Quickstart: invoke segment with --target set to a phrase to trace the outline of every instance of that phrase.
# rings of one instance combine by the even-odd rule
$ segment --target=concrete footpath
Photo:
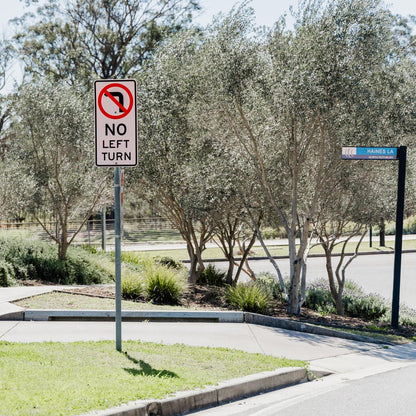
[[[331,374],[344,375],[359,371],[364,375],[380,371],[403,367],[414,363],[416,358],[416,343],[398,346],[388,345],[380,345],[306,332],[302,332],[245,322],[183,322],[122,322],[122,340],[137,340],[170,344],[180,343],[196,346],[225,347],[253,353],[267,354],[308,361],[311,369],[318,376]],[[137,402],[93,414],[127,416],[176,415],[183,412],[220,404],[264,391],[289,385],[307,380],[310,375],[303,369],[285,369],[221,383],[217,386],[192,392],[180,393],[172,398],[156,401]],[[59,342],[115,340],[115,322],[85,321],[36,321],[0,320],[0,341],[21,342],[33,342],[54,341]],[[60,288],[52,286],[41,287],[0,288],[0,313],[13,313],[11,301]]]

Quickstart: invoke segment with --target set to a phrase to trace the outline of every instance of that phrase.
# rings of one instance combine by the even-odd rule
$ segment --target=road
[[[416,396],[414,392],[414,386],[416,382],[416,363],[402,367],[393,369],[389,371],[376,370],[375,374],[364,376],[349,374],[329,376],[324,379],[279,390],[249,398],[212,409],[191,413],[192,416],[297,416],[301,415],[338,416],[406,416],[415,414],[416,404]]]
[[[353,261],[347,269],[346,278],[359,284],[363,288],[366,293],[378,293],[387,299],[391,299],[393,287],[393,276],[394,254],[377,254],[375,255],[360,255]],[[408,306],[416,309],[416,253],[405,253],[402,257],[401,290],[400,301]],[[317,279],[326,278],[325,261],[324,257],[312,257],[308,259],[308,283]],[[268,260],[258,260],[256,261],[251,261],[250,265],[256,273],[263,272],[269,272],[275,275],[274,268]],[[284,276],[289,276],[289,259],[281,259],[276,261]],[[220,269],[225,270],[227,266],[223,261],[215,264]]]

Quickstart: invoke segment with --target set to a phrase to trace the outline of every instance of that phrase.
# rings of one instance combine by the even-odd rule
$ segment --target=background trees
[[[84,96],[73,87],[44,82],[21,88],[13,103],[13,119],[11,129],[11,146],[6,155],[5,165],[11,174],[17,174],[12,171],[13,167],[18,166],[18,174],[22,179],[13,192],[25,202],[25,209],[34,217],[51,239],[58,243],[58,258],[65,261],[67,249],[82,226],[90,216],[98,204],[104,200],[108,176],[103,171],[95,168],[92,142],[92,110]],[[44,213],[56,217],[57,229],[52,231],[46,224]],[[75,229],[70,232],[70,221],[80,221]],[[16,180],[6,186],[16,185]]]
[[[290,259],[290,280],[288,313],[299,313],[303,298],[301,287],[305,281],[306,261],[313,221],[318,215],[319,200],[324,189],[333,189],[342,171],[340,154],[342,145],[351,144],[387,145],[405,137],[411,127],[406,120],[413,111],[409,92],[402,80],[407,77],[405,67],[410,63],[395,31],[396,20],[375,0],[341,0],[336,2],[310,1],[301,3],[294,30],[287,30],[282,19],[266,36],[256,33],[250,19],[250,11],[242,7],[211,28],[200,51],[204,56],[201,76],[207,81],[204,98],[206,110],[199,115],[199,124],[209,129],[210,135],[226,137],[225,144],[239,150],[239,155],[252,169],[275,218],[283,225],[288,236]],[[396,107],[397,100],[405,102],[404,108]],[[296,238],[299,234],[300,238],[296,247]]]
[[[54,81],[77,82],[91,87],[93,79],[102,78],[125,78],[135,76],[151,55],[158,42],[187,25],[190,21],[194,10],[198,9],[198,2],[193,0],[94,0],[86,2],[81,0],[71,0],[64,4],[59,0],[49,0],[39,9],[37,18],[33,19],[27,16],[20,21],[22,29],[15,38],[20,59],[25,62],[25,71],[32,76],[50,76]]]

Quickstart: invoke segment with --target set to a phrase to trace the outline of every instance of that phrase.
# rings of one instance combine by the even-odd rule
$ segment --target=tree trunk
[[[62,261],[65,261],[67,258],[67,251],[69,246],[67,241],[62,239],[61,239],[58,245],[58,259]]]
[[[188,276],[188,283],[191,284],[195,284],[197,280],[196,268],[197,264],[197,259],[192,246],[188,243],[187,244],[187,248],[190,261],[190,266]]]
[[[385,247],[385,222],[383,217],[381,217],[380,222],[380,226],[379,224],[380,230],[380,235],[379,233],[380,241],[380,247]]]
[[[228,264],[228,269],[226,277],[226,283],[229,284],[233,284],[234,280],[233,278],[234,268],[234,258],[235,257],[231,256],[230,257],[228,260],[229,266]]]
[[[340,290],[336,299],[336,306],[337,314],[341,316],[344,316],[345,312],[344,304],[343,302],[343,298],[342,294],[343,290]]]

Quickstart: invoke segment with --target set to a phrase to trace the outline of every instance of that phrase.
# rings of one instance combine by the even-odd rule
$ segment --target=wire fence
[[[182,240],[179,232],[173,228],[168,220],[158,217],[150,218],[136,218],[123,220],[123,241],[129,243],[133,243],[157,241],[165,241]],[[106,219],[104,222],[100,219],[93,219],[86,222],[74,238],[74,243],[83,244],[99,245],[103,243],[103,239],[111,245],[114,241],[115,229],[114,219]],[[59,237],[60,232],[57,222],[53,221],[47,221],[43,223],[44,229],[38,222],[0,222],[0,233],[8,235],[30,235],[42,239],[49,239],[48,234]],[[70,237],[78,230],[80,223],[73,222],[68,225],[68,233]]]

